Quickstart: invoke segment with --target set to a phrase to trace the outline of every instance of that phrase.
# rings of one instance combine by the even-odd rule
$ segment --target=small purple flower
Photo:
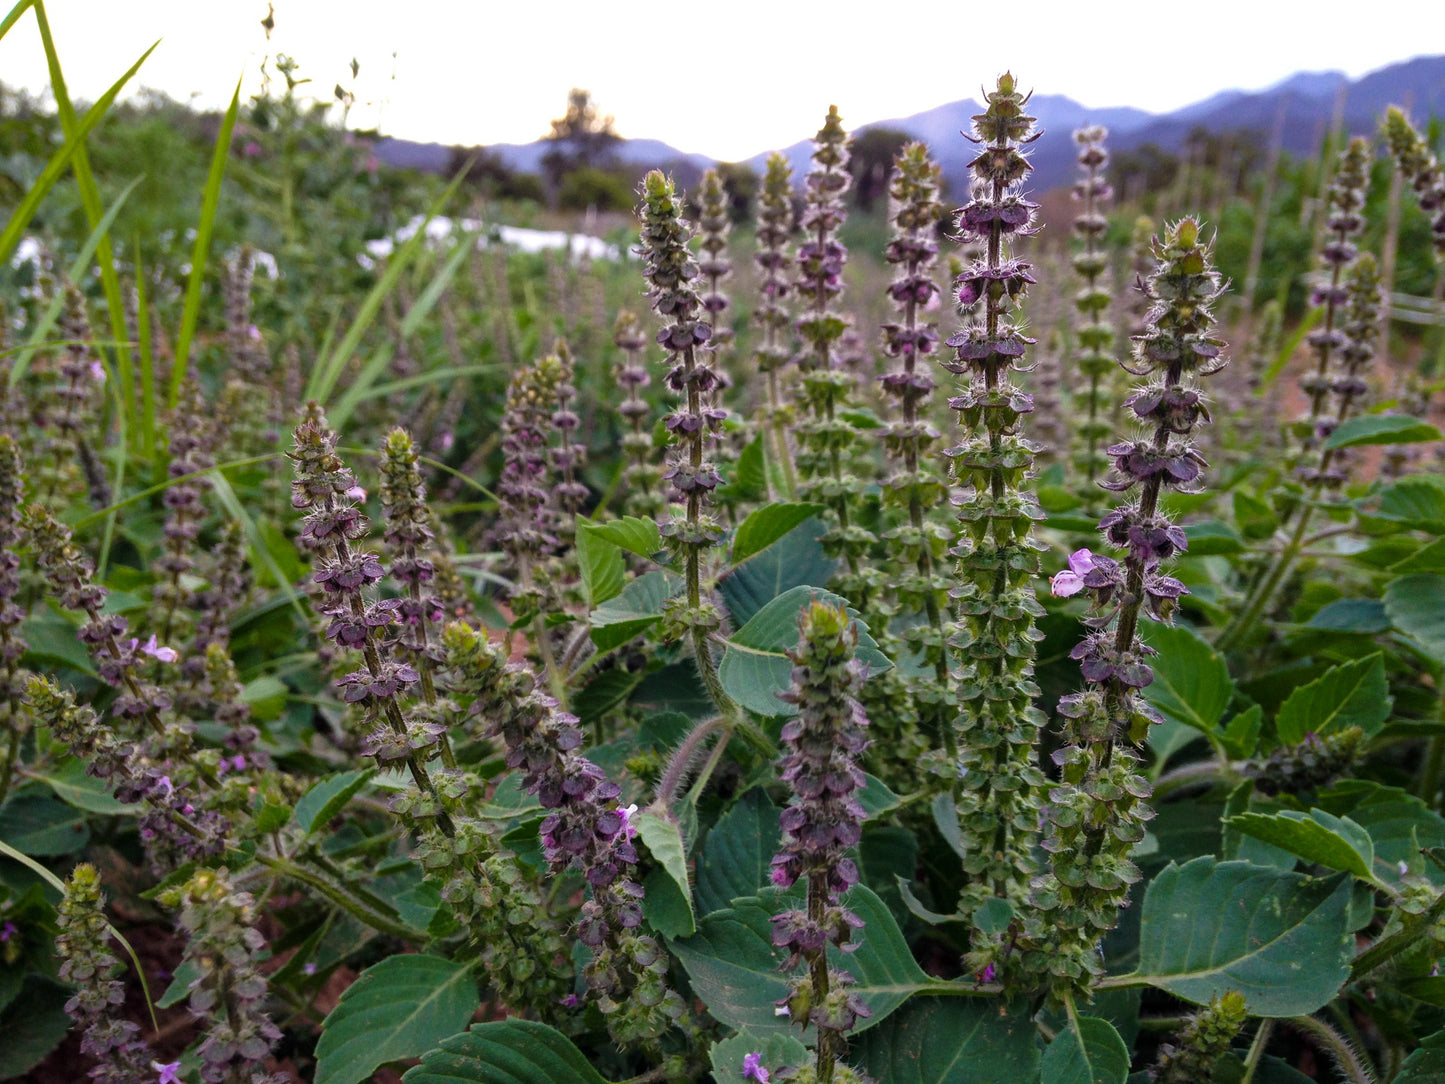
[[[317,964],[314,962],[307,962],[302,969],[304,974],[308,976],[312,976],[316,974],[317,970]]]
[[[11,921],[6,921],[0,927],[0,943],[7,942],[18,933],[18,929]]]
[[[575,993],[569,993],[561,998],[559,1002],[564,1008],[570,1009],[574,1009],[578,1008],[580,1004],[580,1000]]]
[[[158,645],[156,636],[152,634],[144,645],[140,645],[138,639],[131,639],[130,646],[134,649],[139,645],[139,650],[143,653],[164,662],[171,663],[178,662],[179,654],[175,648]]]
[[[98,360],[93,360],[90,364],[89,370],[92,378],[98,384],[103,384],[106,380],[106,373],[103,364]]]
[[[153,1061],[150,1066],[159,1073],[157,1084],[182,1084],[178,1075],[181,1065],[180,1061],[164,1064]]]
[[[619,806],[616,811],[622,819],[621,833],[623,840],[630,840],[636,836],[637,830],[631,822],[631,818],[637,814],[639,808],[635,803],[626,807]]]
[[[247,333],[248,337],[254,341],[259,341],[263,338],[260,329],[255,325],[253,324],[248,326]]]
[[[1085,588],[1084,576],[1094,567],[1095,557],[1089,549],[1083,548],[1073,552],[1068,559],[1068,569],[1059,572],[1051,579],[1051,590],[1056,597],[1071,597]]]
[[[164,789],[164,794],[167,798],[174,793],[175,788],[168,775],[161,775],[156,780],[156,789]]]
[[[743,1078],[757,1081],[761,1084],[769,1084],[770,1078],[769,1072],[761,1063],[761,1053],[754,1052],[746,1054],[743,1060]]]
[[[354,485],[347,490],[345,495],[349,498],[356,501],[362,501],[366,500],[367,494],[365,489],[358,485]]]
[[[984,984],[990,983],[996,978],[996,968],[994,963],[990,962],[979,975],[979,981]]]

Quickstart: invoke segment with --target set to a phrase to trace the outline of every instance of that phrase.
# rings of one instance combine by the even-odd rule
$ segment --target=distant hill
[[[1109,149],[1116,154],[1152,143],[1168,151],[1178,151],[1196,127],[1219,133],[1253,130],[1264,143],[1282,112],[1284,149],[1300,155],[1315,151],[1333,116],[1343,87],[1344,125],[1349,134],[1373,134],[1387,105],[1409,103],[1412,116],[1418,120],[1445,114],[1445,56],[1426,56],[1391,65],[1352,81],[1339,71],[1297,73],[1261,91],[1226,90],[1167,114],[1152,114],[1133,107],[1088,108],[1063,95],[1034,95],[1029,105],[1045,134],[1033,147],[1033,188],[1039,192],[1070,183],[1075,175],[1073,130],[1086,124],[1103,124],[1110,130]],[[982,107],[973,99],[964,99],[906,117],[864,126],[895,128],[929,144],[956,192],[962,191],[971,144],[959,137]],[[615,148],[618,160],[639,167],[681,168],[685,173],[715,164],[706,155],[686,153],[655,139],[622,140]],[[450,160],[449,147],[386,138],[375,147],[378,158],[394,166],[442,173]],[[534,173],[551,144],[541,140],[527,144],[499,144],[484,148],[500,156],[511,169]],[[781,149],[799,177],[808,167],[812,142],[807,138]],[[746,160],[761,172],[769,150]]]

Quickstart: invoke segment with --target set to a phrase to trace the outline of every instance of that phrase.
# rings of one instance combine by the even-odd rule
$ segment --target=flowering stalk
[[[1115,333],[1105,318],[1113,297],[1103,281],[1107,266],[1107,255],[1099,246],[1108,223],[1101,209],[1112,194],[1103,173],[1109,157],[1102,146],[1108,130],[1099,125],[1079,129],[1073,134],[1081,149],[1078,160],[1083,176],[1074,186],[1073,196],[1082,206],[1074,222],[1075,233],[1083,239],[1083,248],[1073,256],[1073,268],[1085,284],[1073,299],[1080,318],[1075,330],[1078,349],[1074,360],[1088,384],[1082,395],[1085,416],[1075,428],[1085,448],[1075,459],[1086,478],[1085,493],[1094,494],[1096,479],[1105,471],[1108,460],[1099,447],[1110,431],[1108,419],[1100,415],[1104,397],[1100,383],[1114,368],[1111,348]]]
[[[1420,207],[1431,219],[1432,241],[1437,261],[1445,260],[1445,170],[1427,144],[1399,108],[1393,106],[1388,109],[1384,126],[1386,139],[1399,171],[1415,191]]]
[[[571,404],[578,394],[575,385],[575,367],[570,349],[564,340],[558,339],[553,348],[557,363],[553,391],[555,402],[550,418],[550,426],[560,441],[549,450],[552,467],[560,476],[551,493],[558,538],[565,541],[574,540],[576,533],[576,518],[589,494],[587,486],[579,480],[578,473],[586,460],[586,446],[574,440],[581,421]]]
[[[785,723],[781,734],[783,754],[778,763],[779,777],[795,795],[781,815],[783,847],[772,861],[772,882],[783,889],[805,880],[807,907],[772,915],[772,944],[789,950],[785,971],[805,963],[808,972],[777,1005],[800,1027],[817,1026],[816,1079],[820,1084],[832,1084],[836,1064],[846,1051],[845,1033],[870,1012],[859,996],[847,991],[852,977],[827,965],[827,945],[845,950],[864,921],[841,905],[841,898],[859,879],[858,869],[846,853],[859,843],[865,813],[856,796],[867,780],[854,760],[865,750],[867,720],[858,699],[866,669],[854,656],[858,631],[845,609],[815,600],[799,614],[800,642],[790,654],[793,664],[791,690],[779,697],[797,707],[797,714]]]
[[[1053,583],[1056,595],[1089,591],[1093,604],[1085,638],[1070,654],[1079,661],[1087,689],[1062,698],[1057,709],[1066,722],[1065,744],[1053,757],[1061,768],[1060,783],[1049,792],[1047,850],[1051,857],[1051,870],[1035,898],[1047,948],[1024,961],[1025,967],[1050,974],[1056,993],[1086,988],[1102,970],[1095,945],[1115,923],[1140,872],[1128,858],[1153,813],[1143,801],[1151,794],[1148,782],[1135,771],[1138,758],[1123,740],[1141,743],[1158,715],[1139,692],[1154,680],[1146,658],[1153,653],[1137,634],[1141,616],[1168,623],[1185,585],[1160,571],[1162,563],[1186,547],[1184,532],[1158,509],[1164,491],[1198,492],[1203,462],[1192,441],[1195,424],[1209,417],[1198,380],[1223,369],[1222,342],[1213,336],[1213,305],[1224,290],[1195,220],[1185,217],[1154,243],[1156,267],[1144,289],[1152,304],[1144,334],[1136,337],[1131,372],[1155,378],[1139,387],[1124,403],[1147,428],[1139,437],[1110,446],[1115,468],[1102,484],[1114,492],[1138,491],[1134,500],[1105,514],[1099,526],[1108,543],[1124,552],[1119,560],[1079,551]]]
[[[206,404],[198,383],[192,378],[184,381],[177,406],[171,417],[168,474],[173,482],[164,492],[162,501],[168,513],[163,528],[163,553],[153,567],[161,578],[153,589],[150,619],[160,641],[165,644],[184,636],[186,590],[181,581],[195,568],[193,552],[206,513],[203,497],[211,484],[203,477],[185,478],[214,465],[211,453],[214,443]]]
[[[866,564],[867,551],[878,540],[857,522],[854,511],[865,486],[849,469],[849,463],[861,450],[862,438],[850,423],[837,415],[846,408],[857,377],[846,366],[841,344],[849,323],[831,306],[843,289],[842,272],[848,252],[837,236],[847,214],[844,196],[850,185],[848,136],[833,105],[815,139],[813,166],[805,180],[805,207],[800,225],[806,238],[798,247],[795,288],[808,309],[795,325],[806,346],[797,358],[802,374],[798,398],[810,415],[796,425],[801,496],[820,501],[831,511],[833,522],[821,540],[831,556],[843,556],[848,570],[839,580],[838,590],[866,612],[872,594],[881,584],[880,572]]]
[[[92,348],[93,335],[85,307],[84,297],[74,283],[66,282],[64,288],[64,306],[60,323],[60,335],[65,344],[58,367],[58,384],[54,390],[55,406],[43,419],[42,427],[53,430],[52,448],[54,459],[49,475],[44,500],[55,499],[58,486],[71,477],[70,456],[74,454],[87,482],[91,503],[97,507],[104,507],[110,503],[109,487],[99,462],[85,432],[87,414],[106,378],[102,363]]]
[[[1246,998],[1236,990],[1212,997],[1208,1005],[1192,1016],[1173,1042],[1162,1046],[1156,1063],[1149,1071],[1149,1080],[1155,1084],[1195,1084],[1212,1079],[1216,1063],[1229,1051],[1233,1041],[1245,1024],[1247,1017]]]
[[[646,340],[640,321],[632,312],[624,310],[618,313],[614,329],[614,345],[623,352],[623,359],[614,370],[617,383],[626,390],[626,400],[617,408],[631,430],[622,437],[622,449],[629,461],[625,471],[627,490],[626,501],[629,512],[643,517],[654,517],[663,509],[664,503],[659,487],[662,473],[654,463],[653,442],[647,421],[651,409],[639,392],[651,382],[642,358]]]
[[[384,577],[383,565],[375,555],[351,546],[368,535],[369,521],[357,505],[366,495],[335,451],[336,438],[314,400],[307,404],[305,420],[295,430],[293,451],[289,454],[295,465],[292,506],[306,513],[297,541],[316,556],[311,580],[321,589],[320,612],[331,619],[325,635],[341,649],[360,650],[366,667],[348,674],[338,683],[343,701],[362,704],[369,720],[381,720],[366,740],[366,748],[383,766],[405,760],[419,789],[433,798],[438,827],[450,834],[452,824],[430,779],[422,751],[437,743],[444,730],[435,720],[407,720],[398,701],[406,689],[421,677],[414,667],[390,658],[383,630],[395,621],[403,600],[368,601],[365,591]]]
[[[522,773],[522,790],[535,795],[547,814],[540,827],[543,852],[553,877],[575,867],[583,872],[591,893],[580,911],[575,933],[594,954],[584,973],[617,1042],[653,1041],[684,1013],[681,998],[665,984],[667,957],[653,938],[642,931],[642,886],[635,880],[638,857],[628,810],[618,806],[619,786],[607,780],[602,770],[577,752],[583,740],[575,717],[559,710],[556,701],[537,690],[535,676],[524,666],[506,664],[501,652],[468,626],[453,622],[443,633],[449,656],[474,698],[469,712],[483,724],[486,737],[500,737],[506,746],[505,765]]]
[[[731,265],[727,255],[727,236],[731,228],[726,191],[717,169],[708,169],[703,173],[698,190],[699,210],[698,228],[699,245],[702,255],[698,269],[707,282],[702,298],[702,305],[713,331],[710,345],[715,351],[733,343],[734,334],[727,322],[727,313],[731,306],[730,298],[722,290],[722,282],[731,275]]]
[[[80,1050],[98,1063],[87,1075],[98,1084],[133,1084],[150,1076],[151,1057],[149,1047],[140,1036],[140,1027],[119,1014],[124,1001],[124,986],[117,978],[123,967],[109,951],[106,942],[111,933],[105,915],[99,875],[94,866],[83,862],[72,871],[57,909],[56,924],[60,931],[54,943],[61,962],[58,976],[78,989],[64,1007],[78,1027],[85,1028]]]
[[[986,112],[974,117],[974,140],[984,146],[973,162],[972,200],[957,214],[959,238],[977,243],[983,251],[956,279],[958,303],[976,317],[946,341],[956,353],[943,367],[965,379],[962,393],[948,402],[959,413],[960,442],[945,453],[952,458],[955,488],[951,501],[958,509],[959,584],[953,591],[959,619],[951,643],[956,649],[961,753],[955,792],[969,884],[960,905],[965,914],[990,897],[1022,900],[1034,870],[1032,855],[1044,778],[1035,764],[1038,733],[1045,719],[1032,703],[1039,691],[1032,677],[1037,632],[1033,621],[1044,612],[1033,594],[1041,544],[1033,538],[1033,522],[1044,518],[1033,496],[1019,486],[1032,467],[1036,446],[1023,437],[1019,421],[1033,409],[1032,399],[1010,380],[1033,339],[1025,336],[1012,313],[1034,279],[1031,265],[1008,252],[1014,237],[1032,235],[1036,206],[1017,190],[1031,168],[1021,148],[1034,139],[1034,119],[1024,112],[1027,99],[1007,72],[988,96]]]
[[[15,600],[20,591],[20,558],[17,551],[22,541],[21,504],[24,494],[24,465],[15,442],[8,433],[0,433],[0,732],[5,743],[0,769],[0,804],[5,800],[18,756],[21,739],[28,728],[27,715],[20,709],[23,697],[21,659],[28,648],[18,629],[26,618],[25,610]]]
[[[936,385],[926,365],[920,368],[919,361],[935,353],[939,339],[935,323],[919,318],[940,292],[932,273],[939,252],[934,230],[944,211],[938,199],[942,172],[921,143],[911,143],[897,155],[889,190],[893,234],[884,256],[896,268],[889,292],[898,314],[897,322],[883,325],[884,351],[897,360],[897,369],[879,378],[885,394],[895,401],[899,417],[885,429],[884,446],[896,465],[885,485],[885,499],[907,509],[908,522],[889,531],[884,537],[899,548],[901,561],[914,567],[897,582],[897,602],[905,612],[925,612],[928,623],[908,629],[908,641],[922,649],[924,660],[933,666],[933,680],[919,683],[913,697],[926,704],[936,738],[942,742],[949,729],[947,701],[949,667],[943,618],[949,580],[938,566],[950,532],[927,521],[924,510],[935,506],[947,490],[941,478],[924,463],[940,435],[928,420],[928,402]]]
[[[206,678],[208,652],[213,644],[227,650],[230,639],[230,618],[245,602],[249,586],[246,563],[244,533],[239,523],[230,521],[222,529],[220,538],[210,550],[208,583],[188,596],[187,604],[194,617],[195,630],[191,649],[181,661],[182,673],[188,677],[188,687],[178,693],[178,703],[184,710],[194,713],[209,695]]]
[[[758,302],[752,320],[761,330],[760,341],[754,352],[755,365],[766,376],[767,396],[767,423],[771,441],[770,460],[781,467],[786,497],[792,499],[797,493],[797,480],[787,441],[787,411],[782,400],[778,373],[791,356],[786,337],[793,321],[784,300],[789,292],[792,261],[788,248],[795,235],[791,169],[785,156],[774,152],[768,159],[759,202],[755,263],[761,274]]]
[[[714,465],[705,457],[705,446],[726,419],[726,412],[705,404],[719,380],[703,351],[713,332],[702,316],[703,302],[692,283],[699,271],[688,247],[690,227],[681,216],[681,201],[670,179],[657,170],[646,176],[642,190],[642,253],[650,303],[657,314],[667,320],[656,338],[672,358],[665,383],[683,399],[664,423],[677,444],[663,479],[671,483],[675,499],[685,504],[684,518],[660,525],[663,535],[684,561],[686,597],[669,601],[664,617],[671,638],[692,637],[697,665],[714,700],[725,713],[734,714],[732,700],[723,692],[710,651],[709,638],[722,622],[716,605],[702,598],[700,569],[703,555],[720,541],[722,529],[714,517],[703,512],[721,479]]]

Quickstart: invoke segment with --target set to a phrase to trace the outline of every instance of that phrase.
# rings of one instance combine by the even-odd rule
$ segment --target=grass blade
[[[329,355],[319,355],[305,397],[323,404],[334,389],[346,364],[355,353],[363,337],[376,317],[386,296],[393,290],[403,271],[424,249],[426,241],[426,226],[449,202],[466,174],[462,170],[428,209],[423,222],[414,235],[392,254],[383,273],[366,297],[347,332]]]
[[[138,238],[134,246],[135,282],[137,294],[137,345],[141,366],[141,443],[152,463],[158,462],[156,420],[157,416],[154,362],[150,324],[150,315],[145,282],[145,274]]]
[[[69,165],[73,156],[91,131],[103,117],[120,91],[157,47],[153,45],[101,96],[80,121],[78,127],[55,154],[12,214],[0,237],[0,263],[8,262],[23,233],[50,189]]]
[[[213,469],[208,474],[218,499],[229,515],[241,524],[246,535],[251,544],[253,555],[271,574],[304,624],[310,622],[307,612],[293,585],[281,570],[266,545],[254,520],[247,512],[232,488],[219,469]]]
[[[239,108],[240,80],[222,121],[205,187],[201,214],[197,229],[181,322],[178,332],[168,403],[173,410],[177,405],[180,390],[186,371],[189,353],[199,315],[202,288],[222,183],[228,158],[231,138]]]
[[[66,277],[72,282],[79,281],[100,243],[105,237],[119,210],[143,178],[137,176],[121,193],[93,230],[66,272]],[[11,371],[10,381],[18,381],[23,377],[33,356],[40,348],[57,321],[64,305],[64,295],[59,292],[37,322],[27,341],[20,350]],[[125,352],[125,346],[117,346],[118,354]]]
[[[414,333],[438,302],[458,270],[475,245],[475,235],[467,234],[457,243],[440,270],[408,311],[402,321],[398,338],[403,339]],[[366,398],[389,363],[394,352],[394,344],[388,344],[373,356],[328,414],[332,427],[339,429],[343,427],[359,402]]]
[[[0,40],[32,5],[33,0],[19,0],[0,24]]]

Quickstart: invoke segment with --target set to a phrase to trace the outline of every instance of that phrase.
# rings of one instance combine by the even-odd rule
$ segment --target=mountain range
[[[1387,66],[1353,81],[1339,71],[1301,72],[1261,91],[1227,90],[1168,113],[1157,114],[1130,107],[1088,108],[1063,95],[1034,94],[1028,106],[1045,134],[1033,147],[1033,188],[1042,192],[1073,180],[1076,148],[1070,133],[1087,124],[1102,124],[1110,130],[1108,147],[1115,155],[1151,144],[1169,152],[1179,152],[1192,132],[1201,128],[1213,134],[1253,131],[1263,145],[1279,123],[1283,149],[1302,156],[1317,150],[1338,109],[1347,134],[1373,134],[1388,104],[1405,104],[1416,122],[1445,114],[1445,56],[1423,56]],[[974,99],[963,99],[915,114],[859,127],[896,129],[927,143],[957,192],[961,190],[972,145],[958,135],[983,108]],[[641,168],[661,167],[692,174],[716,163],[705,155],[684,153],[656,139],[623,139],[614,149],[619,162]],[[423,144],[388,137],[375,146],[380,160],[397,167],[444,173],[450,166],[453,149],[441,144]],[[518,172],[535,172],[551,144],[542,140],[527,144],[497,144],[485,148]],[[813,145],[807,138],[780,150],[787,156],[797,176],[807,170]],[[748,159],[747,164],[761,171],[771,148]]]

